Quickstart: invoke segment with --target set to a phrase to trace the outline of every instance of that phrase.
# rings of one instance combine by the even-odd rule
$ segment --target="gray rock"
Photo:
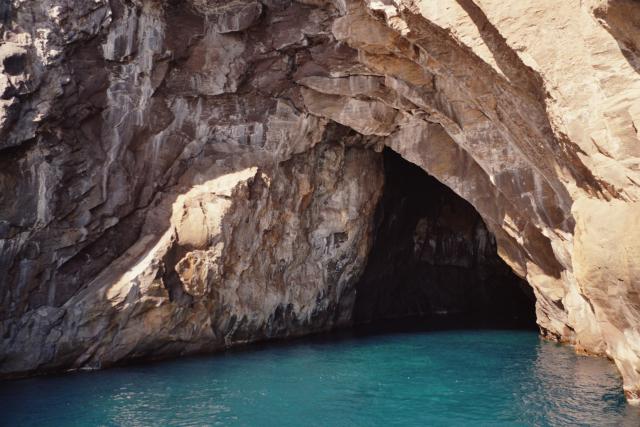
[[[174,355],[214,349],[262,338],[297,335],[349,323],[354,284],[363,270],[371,238],[370,224],[383,181],[379,151],[386,145],[425,170],[472,204],[495,236],[499,255],[532,287],[537,299],[537,321],[545,337],[573,344],[579,351],[610,356],[623,374],[626,394],[634,402],[640,393],[640,350],[637,258],[640,254],[640,147],[638,143],[640,80],[637,67],[638,2],[596,0],[580,3],[468,1],[419,2],[235,1],[231,2],[151,0],[115,1],[30,0],[0,5],[0,255],[0,373],[13,375],[60,369],[105,366],[136,357]]]

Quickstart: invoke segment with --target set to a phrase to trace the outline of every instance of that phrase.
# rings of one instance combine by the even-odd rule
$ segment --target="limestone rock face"
[[[637,261],[640,245],[640,3],[633,0],[552,1],[444,0],[292,1],[26,0],[0,4],[0,279],[0,371],[7,374],[104,365],[136,357],[194,352],[251,340],[304,333],[350,322],[354,283],[362,271],[371,242],[370,227],[382,186],[381,148],[386,145],[426,171],[472,204],[495,236],[500,256],[532,287],[537,299],[537,321],[545,336],[575,345],[577,350],[610,356],[623,374],[625,391],[631,400],[640,398],[640,272]]]
[[[371,233],[369,212],[375,207],[382,181],[378,155],[373,151],[346,147],[333,141],[324,141],[306,153],[297,155],[271,168],[251,167],[202,182],[185,193],[160,201],[157,207],[164,215],[159,216],[156,210],[148,212],[139,240],[60,307],[42,307],[26,313],[15,327],[18,332],[6,350],[3,368],[7,370],[52,369],[67,366],[104,367],[124,359],[151,357],[218,349],[229,345],[270,338],[291,336],[343,326],[349,322],[355,293],[354,285],[364,266]],[[34,347],[34,331],[46,331],[42,344]]]

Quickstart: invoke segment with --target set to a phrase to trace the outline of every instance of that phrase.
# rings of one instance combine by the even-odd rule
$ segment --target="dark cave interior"
[[[497,254],[495,240],[474,208],[451,190],[421,169],[388,148],[384,152],[385,188],[375,215],[374,240],[365,271],[356,287],[356,299],[353,318],[356,325],[408,320],[430,327],[482,327],[535,328],[535,298],[528,284],[514,273]]]

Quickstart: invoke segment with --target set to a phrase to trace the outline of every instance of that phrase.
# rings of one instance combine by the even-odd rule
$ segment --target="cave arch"
[[[375,237],[364,273],[357,284],[353,318],[355,324],[382,323],[392,319],[412,319],[428,326],[489,326],[535,328],[536,323],[534,294],[530,286],[513,272],[497,254],[496,241],[473,206],[437,180],[390,148],[383,150],[385,183],[382,197],[376,210],[373,231]]]

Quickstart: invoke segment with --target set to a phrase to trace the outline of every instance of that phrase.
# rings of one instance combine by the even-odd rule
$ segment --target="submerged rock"
[[[371,224],[383,183],[380,150],[386,145],[430,174],[473,205],[496,240],[499,255],[532,287],[536,297],[538,324],[546,337],[573,344],[581,351],[610,356],[622,373],[628,398],[640,397],[640,305],[638,298],[640,239],[640,84],[639,65],[640,3],[630,0],[595,0],[583,2],[466,0],[422,1],[227,1],[117,0],[113,1],[31,0],[0,7],[0,254],[0,372],[9,375],[57,369],[102,366],[133,358],[188,353],[264,338],[302,334],[351,322],[355,284],[363,270],[372,239]]]

